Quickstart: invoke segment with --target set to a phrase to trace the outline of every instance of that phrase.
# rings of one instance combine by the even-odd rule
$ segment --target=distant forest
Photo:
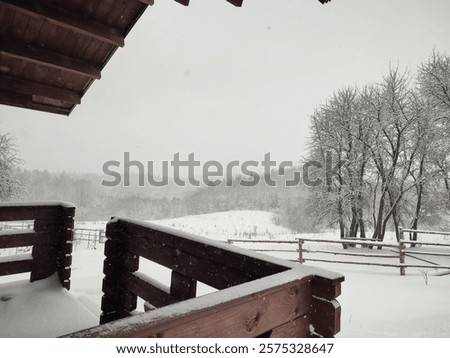
[[[305,212],[308,190],[303,184],[293,187],[285,187],[284,183],[286,178],[290,175],[288,171],[282,176],[275,172],[271,172],[271,178],[277,182],[277,186],[269,186],[264,183],[262,177],[258,186],[250,187],[245,187],[238,184],[240,177],[235,178],[232,185],[206,186],[198,188],[186,187],[178,187],[172,183],[165,187],[137,186],[108,188],[101,185],[102,176],[93,174],[61,173],[51,173],[47,171],[19,169],[19,176],[23,184],[22,190],[16,195],[16,199],[27,201],[46,200],[54,200],[67,201],[76,205],[77,209],[76,219],[80,221],[108,220],[112,216],[124,216],[146,220],[155,220],[159,219],[232,210],[262,210],[277,213],[278,223],[299,230],[314,230]]]

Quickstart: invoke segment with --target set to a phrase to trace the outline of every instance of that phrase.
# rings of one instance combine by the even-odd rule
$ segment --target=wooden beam
[[[227,0],[227,1],[235,6],[240,7],[242,6],[243,0]]]
[[[124,35],[117,30],[95,21],[78,15],[73,12],[60,8],[46,6],[39,2],[30,0],[0,0],[0,6],[4,7],[23,14],[45,20],[51,23],[90,37],[116,46],[123,47],[124,45]]]
[[[34,102],[31,95],[27,95],[0,90],[0,104],[11,106],[19,107],[28,109],[57,114],[69,116],[71,109],[43,104]]]
[[[14,59],[23,60],[48,67],[92,78],[99,79],[101,78],[101,71],[93,65],[84,61],[56,53],[47,49],[38,48],[25,44],[5,39],[0,42],[0,54]]]
[[[188,6],[190,1],[191,0],[174,0],[177,2],[185,6]]]
[[[180,301],[181,300],[160,289],[144,279],[139,277],[132,273],[127,272],[122,275],[123,284],[125,288],[157,308],[166,306]]]
[[[252,283],[235,289],[230,297],[230,292],[218,292],[211,295],[177,303],[177,310],[173,311],[168,307],[148,312],[144,315],[132,317],[119,321],[113,322],[106,326],[100,326],[80,332],[76,332],[66,337],[77,337],[81,338],[96,337],[127,337],[131,338],[146,337],[171,337],[175,338],[214,337],[230,338],[237,337],[244,338],[257,337],[285,324],[296,320],[310,313],[311,309],[311,289],[308,282],[301,279],[281,284],[276,283],[276,279],[267,277],[263,281],[274,286],[264,289],[251,289]],[[299,328],[300,331],[309,331],[308,327]],[[241,294],[234,292],[241,290]]]
[[[226,246],[216,245],[213,240],[207,243],[200,241],[195,241],[183,236],[183,232],[175,233],[164,232],[141,226],[135,222],[124,220],[120,220],[120,226],[126,236],[132,238],[131,246],[135,246],[138,242],[144,245],[151,245],[161,246],[170,250],[184,253],[188,256],[197,257],[202,260],[212,261],[216,264],[228,268],[232,271],[241,272],[241,276],[246,276],[253,279],[262,277],[287,270],[289,268],[257,258],[244,255],[230,250]],[[176,271],[178,269],[170,267]]]
[[[48,243],[51,241],[44,235],[35,233],[33,229],[28,230],[9,231],[3,231],[0,235],[0,249],[18,247],[31,246],[37,243]]]
[[[197,287],[197,281],[191,278],[181,274],[176,271],[172,271],[171,278],[170,295],[178,298],[184,300],[190,299],[196,297]]]
[[[3,276],[15,274],[29,272],[32,270],[33,264],[33,259],[29,259],[21,260],[20,259],[16,261],[12,261],[0,262],[0,276]]]
[[[20,93],[28,95],[34,95],[43,97],[55,100],[62,101],[75,104],[80,104],[82,95],[74,91],[43,84],[36,82],[29,81],[2,75],[0,75],[0,90]]]

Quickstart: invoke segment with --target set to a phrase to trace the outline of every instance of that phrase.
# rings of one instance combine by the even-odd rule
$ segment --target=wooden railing
[[[340,293],[341,275],[269,257],[225,244],[156,225],[125,219],[114,219],[108,223],[106,233],[108,239],[105,245],[105,255],[101,325],[84,331],[74,333],[69,337],[307,337],[314,336],[333,337],[340,329],[340,307],[335,299]],[[166,288],[139,270],[140,257],[164,266],[172,271],[170,285]],[[138,296],[156,309],[135,316]],[[196,298],[198,281],[219,290]]]
[[[23,247],[32,247],[31,254],[4,256],[0,256],[0,276],[30,272],[30,281],[44,279],[57,272],[62,286],[70,290],[70,280],[72,256],[72,239],[73,219],[75,212],[75,207],[71,204],[55,202],[47,203],[0,203],[0,222],[30,221],[34,222],[33,228],[22,230],[0,230],[0,249],[7,249]]]

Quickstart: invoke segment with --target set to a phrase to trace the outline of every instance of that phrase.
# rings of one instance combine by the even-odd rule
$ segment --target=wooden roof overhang
[[[123,47],[125,38],[149,5],[154,5],[152,0],[0,0],[0,104],[8,105],[65,115],[69,115],[95,80],[101,78],[101,71],[118,48]],[[231,4],[241,7],[243,0],[226,0]],[[189,5],[189,0],[174,0],[185,6]],[[323,4],[331,0],[318,0]]]

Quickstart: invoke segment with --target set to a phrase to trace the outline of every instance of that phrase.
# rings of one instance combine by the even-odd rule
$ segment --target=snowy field
[[[407,276],[401,277],[396,268],[320,263],[313,263],[317,266],[341,273],[346,277],[342,285],[342,294],[338,299],[342,306],[341,331],[337,337],[450,337],[450,306],[447,301],[450,296],[450,275],[436,276],[437,270],[407,269]],[[95,249],[87,247],[85,241],[77,245],[73,255],[71,296],[54,285],[54,278],[41,282],[19,286],[14,283],[5,283],[0,286],[0,318],[2,322],[0,336],[12,335],[18,336],[29,335],[35,330],[35,336],[44,335],[42,327],[55,325],[57,330],[49,330],[49,335],[58,335],[96,324],[100,313],[103,255],[103,244],[97,244]],[[160,224],[220,241],[235,240],[292,240],[297,237],[324,239],[338,239],[334,233],[310,234],[294,234],[287,229],[275,224],[271,213],[256,211],[233,211],[158,221]],[[66,312],[70,325],[61,324],[61,320],[49,317],[47,322],[37,322],[28,327],[28,332],[23,332],[23,326],[29,323],[32,312],[45,310],[49,304],[61,311],[61,302],[65,302],[73,307],[72,312]],[[169,283],[169,271],[147,262],[142,269],[149,275],[157,278],[165,283]],[[265,252],[282,258],[294,260],[299,256],[296,252]],[[291,245],[287,245],[274,243],[257,246],[264,249],[296,249]],[[104,229],[106,223],[96,222],[94,223],[77,223],[76,227]],[[26,279],[28,275],[17,275],[3,279],[2,283],[12,279]],[[6,325],[6,319],[15,322],[14,330]],[[440,262],[450,265],[450,258],[440,258]],[[199,287],[200,294],[208,294],[208,288]],[[255,245],[236,243],[241,246],[256,249]],[[18,307],[33,307],[28,310],[18,311]],[[356,252],[363,252],[368,249],[352,248]],[[141,301],[137,309],[143,309]],[[392,234],[387,240],[394,241]],[[433,239],[446,240],[440,236]],[[78,318],[71,318],[69,313]],[[313,243],[308,248],[314,247]]]

